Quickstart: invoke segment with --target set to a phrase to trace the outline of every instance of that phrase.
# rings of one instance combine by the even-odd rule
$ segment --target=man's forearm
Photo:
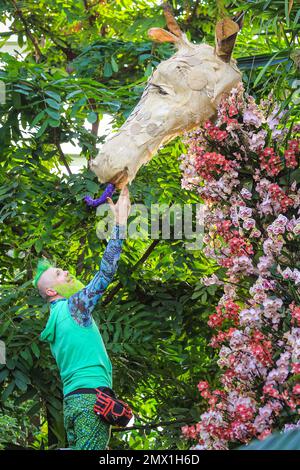
[[[117,268],[118,263],[122,249],[123,239],[121,237],[125,235],[125,225],[115,225],[112,231],[111,236],[104,253],[101,261],[100,268],[90,283],[84,288],[69,298],[69,308],[72,316],[76,322],[84,326],[89,326],[92,321],[92,312],[96,304],[112,280]]]
[[[107,282],[107,286],[110,283],[117,269],[117,265],[119,260],[125,235],[126,228],[125,224],[116,224],[113,228],[110,239],[108,243],[102,258],[99,272]]]

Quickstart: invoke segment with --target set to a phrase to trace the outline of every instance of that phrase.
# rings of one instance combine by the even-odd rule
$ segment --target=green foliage
[[[19,403],[14,400],[6,400],[5,407],[6,414],[0,413],[0,450],[8,448],[14,448],[14,445],[19,446],[28,446],[34,449],[42,449],[46,441],[45,425],[40,421],[40,416],[36,415],[34,419],[31,417],[36,413],[33,408],[34,404],[33,400],[29,400],[25,403]],[[15,413],[15,409],[16,403],[18,406],[18,414]]]
[[[121,125],[137,102],[154,67],[174,52],[170,44],[152,44],[146,35],[149,27],[165,27],[161,8],[155,1],[127,0],[76,2],[72,0],[50,0],[18,2],[18,13],[10,0],[0,2],[0,21],[11,20],[10,33],[0,33],[0,47],[15,33],[26,58],[1,52],[0,80],[6,84],[6,103],[0,106],[0,233],[0,283],[0,335],[7,347],[7,364],[0,367],[0,391],[1,395],[0,440],[37,448],[65,445],[62,415],[62,391],[57,369],[48,347],[38,339],[47,319],[48,308],[33,288],[31,282],[37,259],[43,255],[87,283],[97,268],[106,245],[96,237],[97,216],[81,202],[85,194],[95,195],[102,189],[88,168],[73,174],[70,168],[71,157],[63,153],[61,145],[66,142],[78,142],[83,157],[90,159],[106,135],[98,137],[83,126],[86,121],[96,129],[105,112],[111,114],[115,128]],[[208,345],[210,334],[206,321],[218,299],[218,289],[202,286],[198,279],[213,272],[215,268],[199,251],[187,252],[184,241],[172,238],[154,243],[149,239],[130,239],[125,242],[117,276],[94,313],[114,366],[114,387],[119,395],[128,401],[138,415],[135,424],[145,428],[113,433],[111,448],[158,449],[185,448],[189,445],[180,438],[180,426],[189,422],[197,422],[202,406],[199,402],[196,386],[199,379],[217,383],[215,355]],[[172,4],[179,23],[193,41],[214,43],[214,22],[226,9],[230,15],[240,9],[247,10],[244,27],[238,38],[235,54],[244,73],[244,81],[250,91],[266,96],[276,83],[275,94],[288,100],[294,96],[293,81],[297,76],[294,55],[296,51],[299,14],[295,2],[289,12],[284,1],[268,2],[191,2],[173,0]],[[184,146],[178,139],[160,151],[159,155],[143,168],[130,188],[132,203],[145,203],[149,209],[154,202],[168,205],[200,202],[181,188],[178,158]],[[150,253],[143,263],[138,262],[148,249]],[[169,423],[147,429],[146,424]],[[26,417],[26,424],[19,424]]]

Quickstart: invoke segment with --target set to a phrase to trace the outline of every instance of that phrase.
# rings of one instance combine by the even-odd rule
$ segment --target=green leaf
[[[111,58],[111,64],[113,72],[116,72],[114,73],[118,72],[119,68],[118,69],[118,65],[113,56]]]
[[[108,62],[106,62],[104,66],[104,71],[103,73],[104,77],[108,78],[111,77],[113,70],[112,72],[112,67],[110,63]]]
[[[196,300],[197,299],[202,295],[202,291],[196,291],[192,294],[191,298],[192,300]]]
[[[300,9],[299,9],[296,14],[295,17],[293,24],[294,28],[297,24],[298,26],[298,22],[300,18]]]
[[[11,324],[12,323],[11,320],[7,320],[2,324],[0,324],[0,336],[3,336],[4,334]]]
[[[139,61],[142,62],[143,62],[147,59],[151,58],[152,56],[152,54],[150,53],[144,53],[146,54],[141,54],[139,57]]]
[[[1,396],[1,401],[5,402],[9,396],[10,396],[13,391],[15,387],[15,381],[13,380],[5,389]]]
[[[25,360],[27,364],[31,367],[33,366],[33,359],[31,355],[30,350],[28,348],[20,352],[21,357]]]
[[[72,117],[76,116],[77,113],[81,107],[85,104],[87,100],[86,97],[82,97],[72,106],[71,117]]]
[[[270,66],[278,64],[289,61],[289,57],[288,52],[282,52],[282,51],[278,53],[278,57],[274,59],[274,54],[263,54],[240,58],[237,60],[239,69],[242,70],[249,70],[251,71],[257,68],[265,66],[267,63],[269,67]]]
[[[255,88],[262,78],[266,72],[268,68],[274,59],[280,52],[281,51],[278,51],[271,57],[267,63],[260,72],[257,77],[253,85],[254,89]]]
[[[14,377],[20,381],[22,381],[26,384],[29,384],[30,382],[30,378],[24,374],[24,373],[19,370],[15,370],[11,373],[13,373]]]
[[[96,122],[98,118],[97,114],[95,112],[91,112],[87,117],[88,122],[92,123],[92,124]]]
[[[67,95],[66,98],[67,100],[79,94],[82,94],[83,93],[82,90],[76,90],[72,92]]]
[[[35,249],[38,254],[41,252],[43,245],[43,241],[41,238],[37,240],[34,245]]]
[[[89,192],[94,193],[98,192],[99,190],[99,184],[96,183],[92,181],[88,180],[87,179],[86,185]]]
[[[35,136],[37,138],[41,137],[45,131],[48,126],[49,122],[48,118],[42,125],[39,130]]]
[[[0,383],[4,382],[6,378],[7,378],[9,374],[9,370],[7,369],[5,369],[1,371],[0,374]]]
[[[297,181],[295,182],[300,183],[300,168],[297,169],[291,172],[290,179],[291,177],[291,181]]]
[[[37,393],[36,389],[30,388],[25,393],[16,398],[15,403],[18,406],[23,403],[23,402],[28,400],[32,400],[36,397]]]
[[[61,120],[60,119],[60,114],[52,109],[51,108],[47,108],[46,111],[47,114],[52,118],[57,121]]]
[[[14,91],[12,93],[12,99],[13,105],[15,109],[20,109],[22,104],[22,102],[20,94]]]
[[[45,91],[45,94],[49,96],[55,100],[55,101],[60,102],[61,102],[61,98],[60,95],[52,91]]]
[[[28,415],[29,416],[33,416],[38,413],[40,412],[41,408],[41,404],[42,403],[38,402],[36,403],[29,409],[27,413]]]
[[[37,114],[37,115],[32,122],[30,126],[31,128],[35,127],[37,123],[41,121],[45,115],[45,110],[44,110]]]
[[[152,67],[151,63],[149,63],[146,68],[145,73],[144,72],[145,77],[150,77],[152,73]]]
[[[131,354],[134,355],[136,354],[136,352],[133,347],[128,344],[129,343],[124,343],[123,346],[126,351]]]
[[[11,358],[7,358],[6,363],[6,365],[8,369],[13,370],[15,368],[17,360],[16,362],[16,360]]]
[[[18,46],[21,48],[23,48],[24,44],[23,35],[24,34],[20,32],[19,34],[18,32]]]
[[[291,26],[290,25],[289,9],[289,4],[290,0],[285,0],[285,14],[287,27]]]
[[[48,105],[52,108],[57,110],[60,109],[60,104],[56,101],[50,98],[48,98],[45,100]]]
[[[60,126],[60,122],[59,120],[49,119],[49,123],[50,127],[52,127],[56,128]]]
[[[40,357],[40,350],[37,344],[36,343],[32,343],[31,346],[31,348],[33,352],[37,359],[38,358]]]
[[[16,378],[15,381],[16,386],[22,391],[25,392],[27,389],[27,384],[22,380],[18,378]]]

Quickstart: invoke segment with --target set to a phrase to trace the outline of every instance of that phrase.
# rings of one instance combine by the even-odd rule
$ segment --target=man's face
[[[63,284],[67,282],[70,282],[70,278],[69,273],[68,271],[65,271],[60,268],[49,268],[49,270],[53,270],[53,275],[51,272],[50,275],[52,274],[54,278],[56,284]]]
[[[84,285],[67,271],[62,270],[61,268],[57,268],[51,267],[44,272],[40,278],[38,282],[38,288],[42,296],[50,299],[58,295],[68,298],[83,288],[84,288]]]

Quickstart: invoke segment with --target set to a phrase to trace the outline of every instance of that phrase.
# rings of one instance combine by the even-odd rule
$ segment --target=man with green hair
[[[45,328],[40,335],[41,339],[50,343],[50,348],[58,366],[63,385],[64,403],[64,423],[70,448],[76,450],[101,450],[107,447],[110,437],[110,425],[98,417],[93,409],[96,398],[96,393],[95,389],[101,387],[104,392],[112,390],[112,365],[107,353],[99,330],[92,316],[92,311],[115,274],[122,247],[126,224],[130,208],[129,192],[127,186],[122,189],[119,199],[115,205],[109,197],[108,201],[115,217],[115,225],[101,261],[100,269],[86,287],[66,271],[52,266],[46,259],[39,262],[33,285],[38,288],[40,295],[50,304],[50,315]]]

